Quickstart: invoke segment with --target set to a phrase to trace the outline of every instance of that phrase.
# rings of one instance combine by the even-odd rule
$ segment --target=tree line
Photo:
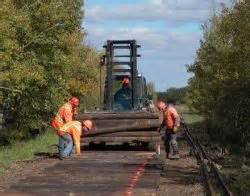
[[[165,91],[161,92],[157,92],[157,98],[158,100],[162,100],[169,103],[179,104],[183,104],[186,103],[186,97],[187,89],[186,87],[178,88],[173,87],[169,88]]]
[[[5,131],[8,136],[16,138],[23,138],[28,137],[29,129],[43,129],[48,127],[50,121],[60,105],[72,96],[78,96],[82,103],[81,108],[86,108],[98,104],[99,93],[96,89],[98,86],[99,72],[97,68],[99,60],[99,55],[96,50],[84,42],[86,34],[82,27],[83,15],[83,0],[77,0],[72,1],[64,0],[1,0],[0,5],[0,71],[1,85],[10,89],[17,89],[17,91],[1,90],[2,95],[1,102],[2,106],[7,110],[12,120],[11,124],[13,125],[10,130]]]
[[[188,71],[194,75],[189,81],[188,90],[188,102],[191,107],[205,115],[209,134],[212,140],[229,149],[239,152],[245,153],[249,152],[250,126],[250,10],[250,1],[243,1],[240,3],[236,3],[233,8],[226,8],[219,14],[213,17],[208,23],[203,26],[203,37],[200,43],[200,47],[197,51],[197,56],[194,63],[188,66]]]

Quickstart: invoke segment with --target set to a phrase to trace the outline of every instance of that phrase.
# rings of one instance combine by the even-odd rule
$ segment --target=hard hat
[[[70,103],[74,106],[78,106],[79,104],[79,99],[77,97],[73,97],[70,99]]]
[[[88,128],[88,130],[91,130],[93,126],[93,122],[90,120],[84,120],[83,123],[84,126]]]
[[[126,78],[123,78],[122,84],[129,84],[130,81],[129,78],[125,77]]]
[[[163,110],[164,110],[166,106],[165,102],[161,101],[160,100],[157,104],[158,109],[162,111]]]

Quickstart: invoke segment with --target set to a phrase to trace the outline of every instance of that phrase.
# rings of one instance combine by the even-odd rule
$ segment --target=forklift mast
[[[137,82],[138,78],[137,57],[141,56],[137,54],[137,50],[140,46],[136,44],[136,40],[108,40],[106,45],[102,46],[106,49],[106,53],[103,58],[106,66],[106,77],[104,93],[104,110],[113,110],[114,107],[113,85],[115,77],[119,76],[124,77],[126,76],[130,78],[131,84],[131,92],[132,110],[136,109],[138,103]],[[122,52],[120,51],[127,50],[125,55],[123,51],[122,54],[117,54],[117,52]],[[118,67],[122,65],[122,68]]]

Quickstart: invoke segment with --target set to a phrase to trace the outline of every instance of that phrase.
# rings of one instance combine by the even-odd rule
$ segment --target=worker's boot
[[[171,155],[173,152],[172,153],[172,148],[169,142],[167,143],[166,144],[166,148],[165,149],[166,155],[166,159],[169,159]]]
[[[169,158],[170,159],[179,159],[180,158],[178,149],[178,145],[176,141],[177,140],[171,140],[170,145],[170,153],[171,151]]]

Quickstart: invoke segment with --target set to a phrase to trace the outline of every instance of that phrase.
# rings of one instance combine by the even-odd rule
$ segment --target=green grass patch
[[[185,121],[185,123],[189,125],[201,122],[204,120],[204,117],[201,115],[193,112],[189,109],[187,105],[181,104],[183,105],[177,105],[176,107],[177,111],[181,114]]]
[[[17,162],[17,161],[30,160],[34,159],[36,157],[35,153],[47,152],[51,152],[53,149],[55,152],[55,148],[52,147],[52,145],[56,144],[58,140],[57,138],[58,138],[56,134],[51,130],[48,130],[47,132],[43,134],[38,136],[37,138],[24,142],[16,142],[9,146],[6,146],[0,147],[0,172],[6,170],[4,169],[11,165],[10,164]]]
[[[227,185],[228,185],[230,190],[235,194],[233,195],[250,195],[250,161],[247,160],[245,169],[244,166],[242,169],[242,159],[241,155],[233,154],[229,154],[231,155],[224,156],[224,160],[222,164],[222,168],[220,172],[221,172]],[[210,147],[217,145],[217,144],[212,141],[209,136],[207,132],[207,128],[205,124],[204,117],[192,111],[185,105],[177,105],[176,108],[178,112],[182,114],[183,117],[185,122],[188,126],[193,136],[198,138],[200,142],[206,145],[209,144],[208,148],[206,148],[211,150]]]
[[[236,195],[250,195],[250,169],[249,165],[246,165],[242,166],[242,161],[241,159],[242,157],[234,155],[230,155],[227,157],[226,158],[221,171],[224,177],[225,180],[226,178],[226,183],[230,186],[230,190]]]

